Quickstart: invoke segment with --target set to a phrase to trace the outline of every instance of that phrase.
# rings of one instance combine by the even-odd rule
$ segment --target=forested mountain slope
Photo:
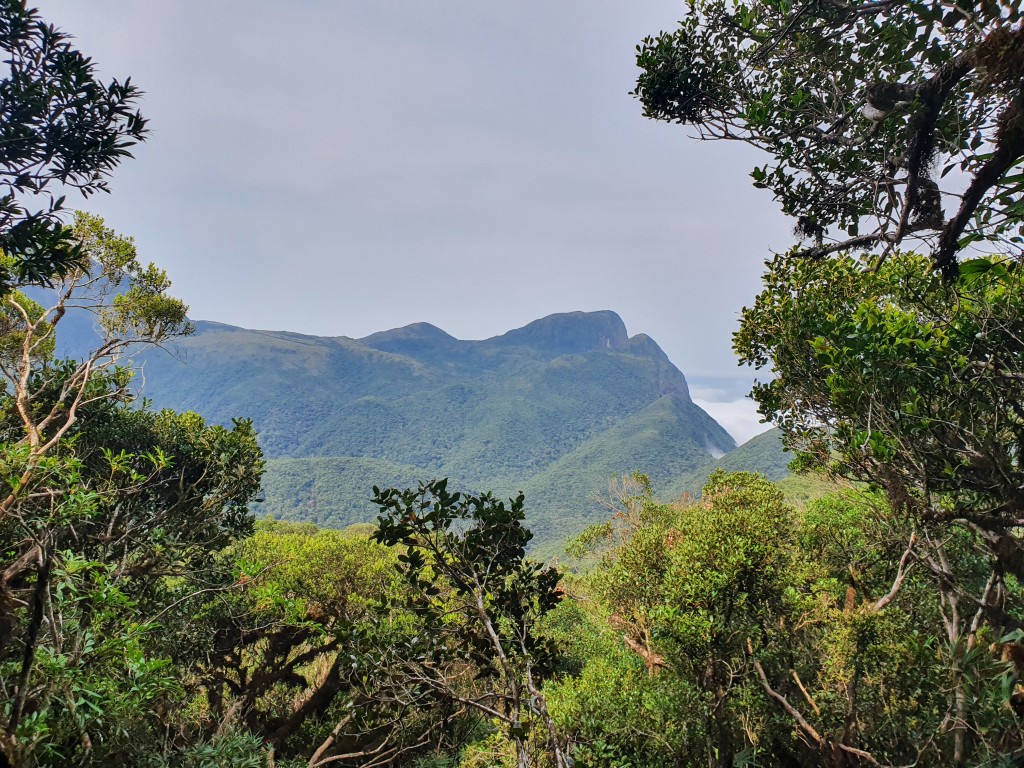
[[[759,472],[772,481],[778,481],[790,475],[789,465],[794,455],[783,450],[781,433],[778,428],[771,428],[749,440],[718,459],[711,465],[686,473],[681,473],[669,478],[667,483],[655,483],[655,488],[662,499],[674,500],[683,495],[698,496],[714,469],[721,469],[727,472]]]
[[[228,424],[233,417],[252,417],[269,460],[263,509],[277,516],[339,526],[373,518],[372,485],[407,485],[435,477],[450,476],[453,486],[508,495],[525,490],[532,524],[540,539],[557,539],[584,526],[596,508],[591,499],[605,489],[609,475],[640,469],[665,484],[714,464],[713,456],[733,450],[734,442],[721,426],[691,401],[684,376],[648,335],[630,335],[614,311],[555,314],[491,339],[463,342],[424,322],[358,339],[243,329],[213,322],[196,322],[196,333],[171,350],[152,352],[143,360],[145,394],[156,407],[199,411],[211,422]]]

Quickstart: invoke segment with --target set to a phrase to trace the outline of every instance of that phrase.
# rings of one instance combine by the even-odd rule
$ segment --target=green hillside
[[[411,464],[396,464],[385,459],[358,457],[319,457],[270,460],[265,478],[263,510],[283,519],[309,521],[336,528],[375,518],[376,510],[370,502],[372,486],[407,486],[438,477],[449,477],[452,487],[474,490],[491,490],[504,497],[523,491],[527,495],[528,519],[538,541],[560,541],[604,514],[595,498],[606,490],[609,477],[628,473],[639,467],[652,468],[654,481],[665,482],[682,472],[690,473],[695,466],[710,468],[714,462],[702,446],[713,438],[721,441],[726,435],[720,426],[696,406],[666,395],[639,413],[628,417],[604,432],[594,436],[532,476],[502,477],[483,484],[447,464],[435,470]]]
[[[712,471],[720,468],[729,472],[741,471],[750,472],[758,472],[766,476],[769,480],[778,481],[791,476],[788,466],[793,456],[783,450],[780,431],[776,428],[772,428],[760,434],[708,465],[686,473],[679,473],[666,484],[655,483],[655,488],[659,490],[659,496],[666,499],[676,499],[685,494],[697,497]]]
[[[721,444],[728,437],[723,428],[695,404],[670,396],[665,396],[603,433],[594,437],[529,480],[524,488],[532,515],[531,524],[539,541],[561,540],[608,514],[595,499],[607,491],[609,478],[639,470],[647,473],[657,489],[683,474],[689,475],[712,466],[714,461],[707,447]]]
[[[384,487],[405,486],[433,478],[418,467],[396,464],[380,459],[348,457],[269,460],[264,481],[261,509],[272,513],[280,519],[314,523],[322,527],[343,528],[353,524],[375,520],[377,510],[371,502],[373,486]],[[452,478],[453,487],[457,484],[458,478]]]
[[[419,323],[358,339],[245,329],[212,322],[198,322],[196,333],[171,350],[150,353],[142,360],[144,392],[156,407],[199,411],[209,422],[227,424],[237,417],[252,418],[268,460],[260,511],[276,517],[338,527],[373,519],[372,486],[408,486],[436,477],[449,477],[453,487],[505,496],[526,492],[528,517],[539,544],[562,541],[605,513],[595,499],[606,493],[608,478],[640,470],[650,476],[663,499],[698,493],[713,468],[761,471],[773,480],[789,474],[776,431],[769,431],[738,448],[720,425],[690,400],[686,379],[648,335],[629,336],[621,319],[612,311],[553,315],[484,341],[462,341],[429,324]],[[92,328],[72,317],[62,341],[69,351],[88,342]]]
[[[559,540],[581,529],[599,513],[592,499],[605,491],[610,476],[640,469],[663,485],[708,469],[716,455],[733,450],[735,442],[711,417],[691,401],[685,377],[648,335],[630,335],[614,311],[555,314],[491,339],[463,342],[424,322],[357,339],[244,329],[211,322],[197,322],[197,333],[168,352],[150,353],[143,361],[146,395],[158,407],[198,411],[213,423],[229,424],[233,417],[252,418],[269,461],[261,510],[277,517],[341,526],[374,518],[370,499],[372,485],[413,485],[421,480],[444,476],[460,488],[508,495],[526,492],[530,520],[539,540]]]

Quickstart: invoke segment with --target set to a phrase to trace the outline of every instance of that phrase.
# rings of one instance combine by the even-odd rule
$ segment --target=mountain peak
[[[456,339],[443,330],[427,322],[417,322],[404,326],[374,333],[357,341],[370,345],[377,341],[401,339],[432,340],[440,340],[451,341]]]
[[[650,337],[639,333],[629,339],[623,320],[613,311],[557,313],[487,340],[459,340],[429,323],[417,323],[355,339],[248,330],[204,322],[199,336],[182,339],[178,356],[155,351],[145,356],[147,395],[159,407],[201,411],[210,423],[228,424],[239,414],[252,418],[270,462],[265,513],[337,524],[374,519],[367,492],[372,485],[410,487],[424,477],[450,477],[452,486],[492,490],[501,497],[523,490],[530,499],[537,540],[552,542],[593,522],[592,497],[607,488],[607,477],[640,468],[661,483],[711,465],[714,456],[732,447],[732,441],[715,421],[690,401],[684,376]]]
[[[458,343],[457,339],[436,326],[425,322],[418,322],[401,327],[375,333],[358,340],[361,344],[381,351],[399,354],[407,354],[419,352],[427,349],[446,348],[453,344]]]
[[[591,312],[574,312],[553,314],[532,322],[525,326],[488,340],[489,343],[505,346],[532,346],[551,353],[560,354],[578,353],[598,348],[619,349],[628,344],[628,335],[622,319],[614,311],[604,310]]]

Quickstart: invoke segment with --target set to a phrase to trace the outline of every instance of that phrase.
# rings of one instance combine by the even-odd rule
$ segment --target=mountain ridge
[[[430,323],[415,323],[357,338],[244,328],[214,321],[195,321],[196,334],[180,339],[172,353],[155,349],[142,354],[146,396],[157,407],[197,411],[212,423],[229,424],[234,417],[252,417],[269,462],[262,511],[281,517],[341,526],[373,518],[369,491],[373,485],[407,485],[447,475],[455,486],[507,496],[526,491],[530,522],[540,541],[552,541],[578,531],[603,512],[592,499],[606,490],[609,476],[643,470],[661,487],[700,473],[737,447],[728,432],[692,401],[685,377],[648,334],[629,335],[622,318],[613,311],[555,313],[486,340],[460,340]]]

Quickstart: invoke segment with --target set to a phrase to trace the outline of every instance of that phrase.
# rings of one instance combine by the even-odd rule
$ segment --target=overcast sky
[[[752,376],[737,366],[729,344],[739,310],[758,290],[762,261],[790,243],[790,229],[767,193],[752,189],[747,174],[758,157],[742,146],[696,142],[685,128],[644,120],[639,103],[628,95],[636,80],[635,47],[644,36],[674,27],[684,5],[670,0],[556,0],[496,3],[479,0],[235,1],[46,0],[39,3],[45,18],[72,33],[106,78],[131,76],[146,92],[142,112],[151,119],[152,137],[115,174],[112,195],[92,198],[88,205],[118,231],[135,236],[143,256],[166,268],[193,316],[248,327],[356,337],[423,320],[465,339],[490,337],[556,311],[613,309],[632,333],[650,334],[690,380],[696,398],[740,440],[760,431],[751,403],[738,400]]]

